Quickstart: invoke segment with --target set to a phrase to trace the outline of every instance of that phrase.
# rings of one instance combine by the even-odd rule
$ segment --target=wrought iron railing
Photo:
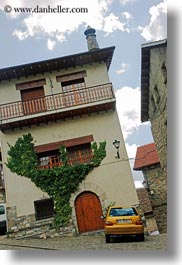
[[[55,156],[50,156],[47,161],[44,162],[46,163],[40,163],[42,164],[38,165],[38,168],[43,169],[53,168],[61,166],[63,166],[63,162],[60,159],[59,155],[53,155]],[[81,164],[88,163],[93,159],[94,155],[91,153],[89,153],[85,156],[81,156],[83,157],[78,156],[72,157],[68,157],[68,164],[71,165]]]
[[[68,108],[101,101],[114,98],[115,98],[111,82],[106,84],[96,86],[88,87],[80,89],[68,91],[42,97],[36,98],[31,100],[21,101],[14,102],[0,105],[0,117],[1,123],[8,121],[12,119],[21,117],[35,114]]]

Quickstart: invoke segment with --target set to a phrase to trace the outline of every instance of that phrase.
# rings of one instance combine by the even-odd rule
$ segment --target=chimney
[[[84,33],[86,35],[88,50],[91,51],[99,50],[99,46],[96,39],[96,33],[95,35],[96,30],[95,29],[90,27],[91,26],[88,26]]]

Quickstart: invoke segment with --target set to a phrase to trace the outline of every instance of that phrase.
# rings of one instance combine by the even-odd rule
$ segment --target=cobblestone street
[[[133,240],[119,239],[115,239],[112,243],[108,244],[105,243],[105,239],[104,235],[90,236],[66,237],[50,239],[20,239],[22,240],[8,239],[0,236],[0,250],[27,250],[31,249],[40,250],[167,250],[167,234],[161,234],[160,235],[150,236],[145,236],[145,242],[137,242]]]

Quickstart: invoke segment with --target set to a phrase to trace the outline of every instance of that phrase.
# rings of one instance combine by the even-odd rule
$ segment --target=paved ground
[[[150,236],[146,236],[144,242],[137,242],[132,239],[132,240],[121,239],[115,240],[111,243],[107,244],[105,242],[105,237],[100,235],[94,236],[90,236],[66,237],[50,239],[22,239],[20,240],[10,239],[0,236],[0,250],[27,250],[31,249],[40,250],[167,250],[167,234],[162,234],[160,235]]]

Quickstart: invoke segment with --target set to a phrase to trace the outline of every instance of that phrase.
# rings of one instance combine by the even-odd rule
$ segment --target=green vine
[[[76,191],[79,185],[93,168],[99,166],[101,162],[106,155],[106,141],[99,143],[99,148],[95,141],[92,145],[94,156],[91,162],[86,164],[68,165],[68,159],[66,149],[64,146],[61,146],[59,150],[61,159],[64,165],[58,167],[52,168],[42,169],[38,167],[38,159],[36,154],[34,150],[34,145],[33,138],[30,133],[21,137],[23,138],[18,138],[14,146],[9,145],[9,149],[8,154],[9,156],[6,164],[10,171],[18,175],[29,178],[36,186],[53,198],[54,202],[55,210],[55,214],[54,223],[56,227],[64,226],[68,224],[70,219],[72,210],[69,204],[69,201],[72,193]]]

